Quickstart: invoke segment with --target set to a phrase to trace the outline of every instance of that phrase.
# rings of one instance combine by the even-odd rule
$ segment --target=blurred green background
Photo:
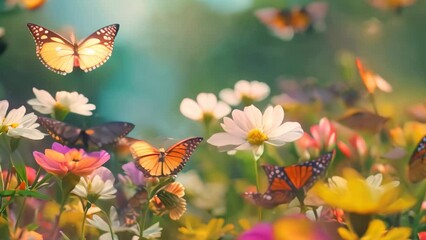
[[[46,90],[53,94],[60,90],[83,92],[97,108],[93,117],[77,117],[80,127],[102,121],[119,120],[135,123],[136,129],[129,135],[141,138],[160,136],[179,138],[202,134],[202,127],[183,117],[179,111],[179,104],[184,97],[195,98],[199,92],[212,92],[216,94],[225,87],[232,87],[237,80],[244,79],[268,82],[274,96],[280,93],[277,78],[283,76],[300,79],[314,77],[324,84],[343,80],[342,69],[338,60],[341,52],[348,52],[363,59],[367,66],[382,76],[394,86],[394,91],[401,101],[412,103],[424,100],[426,68],[426,33],[423,25],[426,21],[426,2],[421,0],[399,13],[372,8],[366,1],[342,0],[328,1],[329,9],[326,19],[327,28],[324,32],[300,34],[290,41],[283,41],[273,36],[253,15],[254,10],[264,7],[287,7],[306,4],[310,1],[244,0],[141,0],[137,1],[123,0],[118,1],[106,0],[48,0],[40,9],[30,11],[17,8],[0,13],[0,26],[5,28],[8,48],[0,58],[0,98],[9,100],[13,108],[25,104],[28,99],[33,98],[32,87]],[[58,32],[65,28],[73,27],[78,40],[84,38],[97,29],[113,23],[119,23],[120,27],[112,57],[101,67],[89,73],[84,73],[77,69],[67,76],[58,75],[45,68],[36,57],[34,42],[26,26],[29,21]],[[395,99],[395,94],[382,98],[389,102]]]

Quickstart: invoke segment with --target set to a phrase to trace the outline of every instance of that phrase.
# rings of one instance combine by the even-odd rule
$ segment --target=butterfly
[[[64,75],[72,72],[74,67],[78,67],[82,70],[86,72],[93,70],[105,63],[111,55],[113,50],[115,38],[120,26],[116,24],[109,25],[99,29],[77,44],[72,34],[72,41],[68,40],[56,33],[39,25],[28,23],[27,25],[34,39],[36,46],[36,53],[41,62],[49,69],[59,74]]]
[[[264,24],[269,28],[274,35],[283,40],[291,40],[296,32],[304,32],[312,27],[318,30],[323,27],[324,23],[323,23],[325,16],[328,7],[326,3],[316,2],[317,3],[312,3],[302,8],[296,7],[289,9],[285,9],[281,10],[277,8],[266,8],[260,9],[255,12],[255,16]]]
[[[362,130],[370,132],[375,133],[379,132],[383,127],[385,123],[389,120],[389,118],[378,115],[372,112],[366,110],[354,109],[349,109],[347,112],[337,119],[337,121],[355,130]]]
[[[323,177],[331,161],[334,157],[335,151],[322,155],[317,159],[285,167],[273,165],[264,165],[263,168],[267,176],[269,184],[267,191],[263,194],[259,193],[251,193],[249,192],[243,193],[243,197],[250,202],[255,205],[267,208],[272,208],[278,205],[290,202],[294,198],[305,194],[319,178]]]
[[[384,92],[392,92],[392,86],[385,80],[382,77],[375,73],[365,67],[359,58],[356,58],[356,65],[357,67],[362,80],[367,89],[368,92],[372,94],[375,90],[377,88],[383,91]]]
[[[138,141],[130,145],[130,151],[134,159],[135,159],[137,168],[143,172],[146,177],[159,177],[175,175],[180,172],[189,159],[193,152],[203,139],[202,137],[192,137],[180,141],[170,147],[166,150],[162,148],[157,149],[145,141]]]
[[[121,138],[127,135],[134,127],[133,123],[123,122],[109,122],[86,129],[82,129],[54,119],[43,117],[38,117],[38,121],[47,131],[55,141],[59,141],[63,144],[70,146],[81,146],[87,149],[92,146],[100,148],[106,145],[112,144],[117,142]]]
[[[418,182],[426,178],[426,134],[420,141],[417,145],[413,153],[410,158],[409,162],[408,175],[409,180],[414,183]]]

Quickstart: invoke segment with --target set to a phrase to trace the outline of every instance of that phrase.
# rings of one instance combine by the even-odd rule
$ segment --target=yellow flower
[[[339,235],[345,240],[402,240],[409,239],[411,234],[411,229],[407,227],[398,227],[388,230],[387,230],[384,222],[380,220],[376,219],[370,222],[367,230],[361,238],[357,236],[357,234],[347,229],[348,228],[340,227],[338,230]]]
[[[189,239],[206,240],[214,240],[219,239],[224,235],[233,233],[234,228],[233,224],[223,224],[225,223],[224,219],[220,218],[214,218],[210,220],[207,224],[201,223],[200,219],[193,217],[187,217],[185,223],[185,227],[181,227],[178,229],[181,234],[180,239],[185,240]]]
[[[382,185],[382,174],[380,173],[369,177],[365,179],[352,169],[347,168],[343,172],[343,178],[335,176],[329,179],[329,184],[317,183],[312,190],[326,203],[333,207],[342,209],[346,212],[361,214],[388,214],[400,212],[409,208],[415,204],[416,199],[411,196],[403,194],[399,186],[399,181],[393,181]]]
[[[404,124],[403,128],[399,127],[391,129],[390,132],[389,131],[393,144],[394,144],[401,147],[412,146],[418,143],[425,134],[426,136],[426,124],[424,124],[417,122],[413,121],[409,121]]]

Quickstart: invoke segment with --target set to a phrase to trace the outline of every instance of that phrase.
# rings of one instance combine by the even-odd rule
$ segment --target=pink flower
[[[296,148],[299,155],[305,159],[309,159],[320,155],[321,151],[326,151],[324,152],[330,151],[335,148],[336,136],[336,131],[334,125],[325,117],[320,120],[318,125],[313,125],[310,129],[311,135],[304,133],[303,137],[296,141]]]
[[[273,240],[273,227],[271,224],[267,223],[259,223],[252,228],[242,233],[238,238],[238,240],[255,240],[260,239],[269,240]]]
[[[52,149],[46,149],[44,154],[36,151],[33,152],[33,155],[37,163],[48,172],[52,174],[57,175],[62,177],[68,173],[72,173],[79,176],[85,176],[90,174],[96,169],[103,165],[107,161],[110,159],[110,155],[106,151],[102,150],[97,152],[87,152],[83,149],[70,148],[62,145],[58,143],[53,143]]]
[[[347,158],[352,159],[358,159],[363,160],[365,157],[367,153],[368,149],[365,140],[357,134],[355,132],[349,139],[349,145],[345,144],[344,142],[340,141],[337,143],[338,147],[340,150]]]

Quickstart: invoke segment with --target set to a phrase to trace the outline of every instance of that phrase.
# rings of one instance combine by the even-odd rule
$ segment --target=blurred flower
[[[139,186],[144,186],[147,180],[144,176],[142,172],[138,169],[137,168],[134,162],[129,162],[127,163],[122,165],[122,169],[124,170],[125,175],[119,174],[118,175],[118,179],[125,195],[126,199],[128,199],[135,195],[136,192]]]
[[[172,220],[178,220],[186,211],[186,201],[183,197],[185,194],[183,185],[177,182],[173,182],[167,186],[164,190],[160,190],[150,201],[149,206],[153,213],[160,216],[168,212],[169,216]]]
[[[224,184],[217,182],[206,182],[205,184],[195,170],[191,170],[184,173],[180,173],[177,177],[176,181],[180,182],[185,188],[186,195],[189,196],[189,200],[192,204],[198,208],[210,211],[214,215],[220,215],[226,213],[226,202],[222,200],[226,197],[225,196],[227,188]]]
[[[402,147],[412,146],[418,143],[426,134],[426,124],[421,123],[414,121],[408,121],[404,123],[403,128],[399,127],[391,129],[389,132],[392,141],[394,145]]]
[[[215,95],[211,93],[200,93],[197,97],[197,101],[191,100],[193,99],[187,98],[183,99],[180,105],[180,110],[183,115],[190,119],[197,121],[201,121],[208,125],[213,120],[222,118],[230,113],[231,109],[227,104],[221,101],[217,101],[217,99]]]
[[[213,218],[206,224],[202,223],[198,218],[191,217],[187,217],[185,222],[185,226],[178,229],[181,234],[180,239],[185,240],[190,240],[195,239],[200,240],[221,239],[224,235],[232,233],[235,227],[231,224],[225,224],[224,219],[220,218]]]
[[[225,132],[217,133],[211,136],[207,142],[218,147],[220,151],[239,150],[252,150],[256,160],[263,154],[264,148],[264,142],[276,146],[281,146],[286,143],[294,141],[300,138],[303,134],[303,130],[298,122],[287,122],[283,123],[284,117],[284,112],[281,106],[268,106],[263,115],[259,109],[252,105],[244,108],[244,111],[238,110],[232,110],[232,119],[227,117],[224,118],[224,123],[221,125]]]
[[[312,137],[306,133],[297,141],[295,142],[297,151],[299,155],[304,159],[309,159],[317,157],[320,155],[321,151],[328,152],[334,149],[336,140],[336,131],[334,125],[325,117],[320,119],[319,124],[311,126],[310,130]]]
[[[356,63],[359,73],[364,84],[367,90],[370,94],[374,93],[375,89],[377,88],[384,92],[392,92],[392,86],[385,80],[380,76],[373,72],[365,68],[359,58],[356,58]]]
[[[40,234],[34,231],[30,231],[26,229],[22,228],[17,228],[15,232],[11,233],[10,239],[13,240],[43,240],[43,236]],[[4,235],[3,237],[5,237]]]
[[[287,217],[280,219],[273,224],[274,239],[287,240],[295,240],[293,239],[302,240],[309,240],[313,239],[318,240],[327,240],[331,238],[314,222],[310,220],[303,215],[295,215]]]
[[[355,133],[349,138],[349,145],[341,141],[338,142],[337,145],[341,152],[348,158],[354,160],[363,162],[365,159],[367,155],[368,151],[367,145],[365,141],[362,137]]]
[[[26,182],[21,179],[18,180],[16,172],[13,173],[10,177],[8,185],[8,189],[16,189],[25,190],[26,188],[34,183],[36,176],[36,170],[30,167],[26,166],[25,166],[27,181],[28,179],[28,186],[26,186]],[[2,173],[3,181],[6,182],[6,178],[8,174],[8,171],[4,170]],[[18,186],[18,182],[20,182],[19,184]]]
[[[396,172],[395,168],[390,164],[376,163],[371,167],[371,171],[374,173],[375,172],[381,173],[385,175],[387,175],[392,174]]]
[[[410,239],[411,235],[411,229],[407,227],[396,227],[389,230],[386,229],[386,225],[383,221],[378,219],[375,219],[370,222],[367,230],[361,238],[355,233],[344,227],[340,227],[338,230],[339,235],[345,240],[371,239],[378,240],[389,240],[393,239],[404,240]]]
[[[13,109],[6,115],[10,103],[6,100],[0,100],[0,134],[4,133],[10,137],[17,138],[22,137],[34,140],[40,140],[44,138],[44,134],[37,129],[36,128],[40,125],[36,122],[38,117],[33,113],[25,114],[26,108],[23,106],[17,109]]]
[[[92,219],[91,217],[86,219],[88,224],[89,225],[100,230],[105,233],[98,238],[104,240],[108,239],[112,239],[111,236],[111,229],[114,234],[114,239],[118,239],[118,236],[114,233],[127,232],[137,237],[140,235],[139,226],[136,224],[131,226],[127,226],[123,224],[120,223],[117,211],[115,207],[111,206],[109,213],[109,218],[110,224],[102,218],[97,215],[93,215]],[[160,230],[160,237],[161,235],[161,228]]]
[[[365,179],[352,169],[344,169],[343,173],[343,177],[334,176],[328,180],[328,184],[317,183],[312,190],[329,205],[335,208],[339,208],[347,212],[362,214],[388,214],[400,212],[411,207],[417,201],[412,197],[404,194],[403,195],[399,187],[399,181],[393,181],[382,185],[382,174],[376,174]]]
[[[317,206],[315,203],[314,205],[306,202],[306,197],[304,202],[305,204],[310,206],[307,210],[305,206],[302,207],[298,198],[296,196],[287,206],[287,208],[284,213],[284,216],[289,216],[298,214],[303,212],[306,217],[310,220],[315,221],[321,216],[321,211],[322,213],[323,206]],[[311,193],[310,191],[307,193]]]
[[[82,94],[76,92],[72,92],[60,91],[56,93],[55,100],[46,90],[39,90],[36,88],[32,88],[36,98],[28,100],[28,104],[32,106],[34,110],[35,110],[43,114],[52,114],[55,118],[65,116],[70,112],[86,116],[92,116],[92,110],[96,109],[96,106],[93,104],[88,104],[88,99]]]
[[[234,89],[224,89],[220,91],[219,95],[222,100],[230,105],[234,106],[238,105],[242,102],[245,106],[249,106],[254,102],[260,101],[266,98],[270,94],[270,89],[268,85],[262,82],[254,81],[240,80],[235,84]]]
[[[426,240],[426,231],[421,231],[423,232],[419,232],[418,235],[419,240]]]
[[[272,224],[268,223],[258,223],[258,224],[253,227],[253,228],[246,231],[241,234],[238,238],[238,240],[260,240],[258,239],[267,240],[274,240],[273,233],[273,228]]]
[[[103,165],[107,161],[110,159],[110,155],[105,151],[103,150],[95,152],[86,152],[82,149],[71,148],[67,147],[55,142],[52,145],[52,149],[45,149],[45,154],[35,151],[33,153],[34,158],[39,165],[48,172],[55,175],[62,177],[68,173],[72,173],[78,176],[85,176],[90,174],[96,169]]]
[[[28,10],[34,10],[42,6],[43,6],[46,1],[47,0],[6,0],[6,5],[9,7],[13,7],[17,5],[19,5],[23,8],[27,9]]]
[[[114,183],[115,179],[114,176],[110,170],[104,167],[100,167],[95,170],[88,176],[81,177],[79,182],[71,192],[72,193],[84,199],[88,200],[92,203],[96,202],[96,200],[100,199],[102,200],[115,198],[115,195],[117,191],[114,187]]]

